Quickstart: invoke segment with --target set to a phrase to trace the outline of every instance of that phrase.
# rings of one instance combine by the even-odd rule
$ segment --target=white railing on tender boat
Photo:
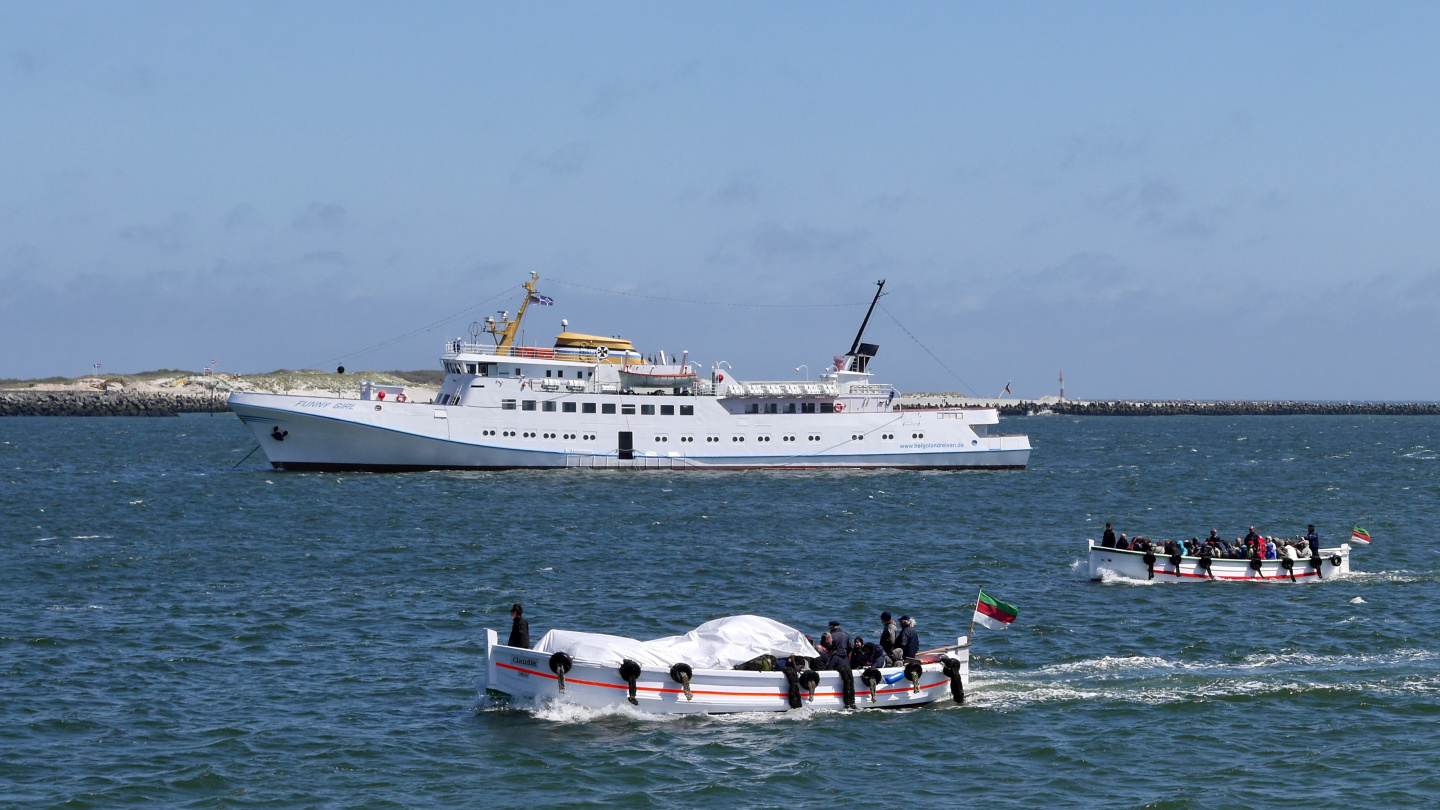
[[[571,347],[551,348],[512,346],[502,348],[492,345],[455,341],[449,341],[446,345],[446,352],[452,354],[473,354],[502,357],[555,360],[570,360],[584,362],[594,362],[598,360],[598,353],[595,349],[575,348]]]

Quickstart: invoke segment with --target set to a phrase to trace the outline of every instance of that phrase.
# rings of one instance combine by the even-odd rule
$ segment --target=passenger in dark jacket
[[[523,606],[519,603],[513,603],[510,613],[512,620],[512,627],[507,645],[511,647],[530,648],[531,644],[529,634],[528,623],[523,617]]]
[[[917,632],[914,628],[912,619],[908,616],[902,616],[900,620],[901,629],[898,639],[898,646],[903,652],[904,658],[912,658],[919,652],[919,641]]]
[[[1316,527],[1313,524],[1308,526],[1308,530],[1305,539],[1310,549],[1312,558],[1317,558],[1320,556],[1319,552],[1320,548],[1318,535],[1316,531]]]
[[[899,632],[899,627],[893,620],[890,611],[883,611],[880,617],[882,621],[882,629],[879,644],[882,651],[887,653],[897,646],[896,642]]]
[[[841,628],[840,622],[832,620],[829,624],[829,635],[831,636],[833,645],[832,650],[845,656],[848,656],[853,646],[850,635]]]
[[[1108,522],[1105,525],[1105,530],[1102,538],[1101,547],[1114,548],[1116,544],[1116,534],[1111,526]]]
[[[1121,533],[1116,543],[1115,548],[1122,550],[1130,550],[1130,544],[1125,533]]]
[[[866,644],[861,637],[856,636],[854,640],[848,663],[852,670],[860,670],[869,665],[867,657],[867,646],[873,650],[874,644]]]

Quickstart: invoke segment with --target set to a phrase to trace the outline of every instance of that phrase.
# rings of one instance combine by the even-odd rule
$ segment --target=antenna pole
[[[858,350],[864,332],[873,313],[873,310],[882,294],[884,284],[887,282],[883,279],[877,281],[877,291],[873,300],[870,306],[848,354],[854,356]]]

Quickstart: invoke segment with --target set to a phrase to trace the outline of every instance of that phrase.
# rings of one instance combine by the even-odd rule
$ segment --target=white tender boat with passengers
[[[362,386],[360,399],[236,392],[228,404],[257,438],[273,467],[291,470],[385,470],[597,467],[601,468],[692,469],[806,468],[1017,469],[1026,466],[1031,448],[1027,436],[990,433],[999,420],[996,408],[902,411],[894,406],[895,388],[873,382],[869,366],[879,347],[862,341],[874,302],[848,353],[817,381],[743,381],[718,366],[702,377],[684,353],[678,359],[661,352],[644,356],[626,339],[571,332],[566,321],[552,348],[515,345],[522,320],[531,302],[550,303],[536,292],[537,275],[533,274],[516,318],[487,319],[484,329],[494,343],[450,341],[441,360],[447,375],[433,402],[418,402],[399,388]]]
[[[735,668],[764,654],[780,659],[816,656],[816,650],[799,631],[764,617],[744,615],[712,620],[683,635],[644,641],[610,635],[552,630],[532,649],[500,645],[495,630],[486,630],[486,697],[536,709],[550,701],[562,701],[593,708],[634,707],[642,711],[660,714],[687,713],[780,712],[803,708],[898,708],[924,705],[947,697],[961,703],[969,686],[969,638],[960,636],[953,646],[925,652],[897,667],[833,671],[788,667],[780,671],[750,671]]]
[[[1287,558],[1267,560],[1209,558],[1110,548],[1098,545],[1092,540],[1087,541],[1091,580],[1103,580],[1106,573],[1132,580],[1167,582],[1203,582],[1213,580],[1282,583],[1313,583],[1349,573],[1351,547],[1347,542],[1336,548],[1320,549],[1319,556],[1297,559]]]

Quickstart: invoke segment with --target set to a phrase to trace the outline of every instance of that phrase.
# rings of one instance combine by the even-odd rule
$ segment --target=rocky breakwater
[[[1295,415],[1440,415],[1440,404],[1419,402],[1413,403],[1364,402],[1358,403],[1282,401],[1090,401],[1084,402],[1017,403],[999,406],[1002,415],[1028,415],[1043,412],[1068,415],[1111,416],[1153,416],[1186,415],[1222,416],[1261,415],[1287,416]]]
[[[159,391],[134,391],[128,390],[106,391],[44,390],[21,390],[0,391],[0,416],[175,416],[181,413],[220,412],[229,410],[223,392],[196,394]]]

